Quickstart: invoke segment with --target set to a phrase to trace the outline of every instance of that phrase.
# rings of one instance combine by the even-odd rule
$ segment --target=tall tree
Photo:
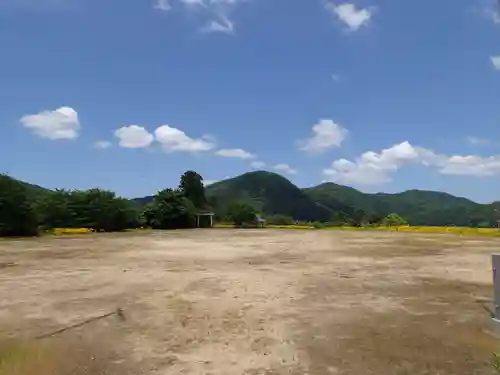
[[[207,199],[206,199],[202,176],[197,173],[193,171],[186,171],[181,177],[180,182],[179,189],[184,193],[185,197],[189,199],[194,205],[198,209],[204,209],[207,205]]]
[[[235,201],[229,205],[227,213],[227,217],[233,222],[235,226],[242,226],[243,224],[247,224],[255,222],[256,218],[256,211],[252,206],[247,203],[243,202]]]
[[[143,214],[144,219],[147,225],[154,229],[177,229],[194,227],[195,221],[195,209],[193,203],[185,197],[184,193],[178,190],[166,189],[157,193],[153,202],[147,205]]]
[[[387,217],[383,219],[383,224],[387,226],[399,226],[406,225],[408,224],[406,220],[402,217],[399,215],[395,213],[390,213],[392,214],[387,215]]]
[[[38,228],[38,222],[36,214],[31,202],[28,196],[28,192],[26,186],[6,175],[0,175],[0,236],[33,236],[37,234]]]

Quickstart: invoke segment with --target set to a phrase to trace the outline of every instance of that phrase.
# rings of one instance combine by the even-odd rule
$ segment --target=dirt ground
[[[489,374],[493,371],[489,363],[493,352],[500,349],[500,341],[486,332],[490,318],[480,303],[492,295],[490,254],[500,249],[500,240],[468,237],[377,232],[282,230],[212,230],[149,232],[0,241],[0,336],[4,341],[44,346],[34,370],[10,370],[9,375],[110,374],[299,375],[350,374],[447,374],[454,375]],[[114,310],[123,308],[125,320],[112,316],[38,341],[33,338]],[[80,370],[69,369],[76,364]]]

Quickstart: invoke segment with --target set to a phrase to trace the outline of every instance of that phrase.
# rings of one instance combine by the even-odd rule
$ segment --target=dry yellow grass
[[[62,340],[57,339],[20,341],[6,340],[0,342],[0,375],[103,375],[125,374],[129,372],[117,372],[109,354],[109,350],[101,345],[95,340],[88,342],[74,336],[69,341],[67,336]]]
[[[414,233],[426,233],[466,235],[474,235],[496,237],[500,237],[500,229],[496,228],[477,228],[446,226],[441,227],[437,226],[411,226],[408,225],[404,226],[395,226],[391,227],[385,226],[368,226],[362,227],[342,226],[338,227],[330,226],[326,226],[325,229],[334,230],[342,230],[363,231],[367,230],[386,231],[392,231]],[[267,225],[266,228],[277,229],[315,229],[314,225]],[[217,228],[233,228],[232,224],[223,223],[214,225]]]
[[[85,234],[94,233],[95,231],[94,229],[86,228],[55,228],[52,230],[52,234],[57,235],[66,235]]]
[[[473,235],[496,236],[500,236],[500,230],[496,228],[480,228],[458,227],[448,226],[450,227],[419,226],[399,226],[397,227],[378,227],[373,229],[405,232],[424,233],[452,234],[463,235]]]

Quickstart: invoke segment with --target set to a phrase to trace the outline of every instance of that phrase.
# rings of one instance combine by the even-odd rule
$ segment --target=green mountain
[[[496,222],[500,217],[500,203],[484,204],[479,204],[465,198],[456,197],[447,193],[431,191],[411,190],[395,194],[380,193],[376,194],[366,194],[352,188],[331,183],[326,183],[304,190],[313,200],[327,207],[331,207],[331,204],[336,205],[340,202],[350,207],[354,207],[368,214],[379,216],[385,216],[393,211],[404,217],[413,225],[429,225],[486,226],[496,226]]]
[[[212,207],[218,212],[224,212],[229,203],[233,201],[243,201],[252,205],[261,212],[268,215],[279,214],[290,216],[298,220],[328,220],[332,214],[332,210],[315,201],[307,194],[284,177],[274,173],[262,171],[248,173],[229,179],[212,184],[206,188],[206,195]],[[338,208],[348,210],[350,208],[339,203]]]
[[[325,183],[310,188],[300,189],[283,176],[271,172],[259,171],[248,173],[215,183],[206,188],[206,194],[210,204],[216,212],[224,212],[228,205],[235,200],[248,202],[265,215],[282,214],[298,220],[312,220],[329,221],[337,212],[343,212],[352,217],[384,217],[393,211],[404,217],[412,225],[496,226],[500,216],[500,201],[489,204],[479,204],[465,198],[456,197],[447,193],[431,191],[411,190],[395,194],[380,193],[376,194],[363,193],[353,188],[331,183]],[[39,186],[20,181],[26,187],[30,196],[35,199],[51,191]],[[153,196],[138,198],[132,200],[139,205],[143,205],[151,201]]]
[[[11,177],[6,175],[0,175],[0,177],[9,179],[17,181],[19,183],[25,187],[28,194],[30,198],[34,200],[37,199],[50,191],[50,190],[37,185],[31,184]]]
[[[479,204],[465,198],[456,197],[447,193],[431,191],[413,190],[395,194],[367,194],[353,188],[332,183],[325,183],[311,188],[299,189],[285,178],[275,173],[259,171],[249,173],[213,184],[206,188],[207,197],[216,211],[223,212],[225,207],[233,200],[243,200],[252,204],[263,213],[268,215],[277,214],[287,215],[299,220],[329,220],[336,213],[341,211],[352,217],[360,218],[382,218],[393,212],[405,217],[411,225],[430,225],[443,226],[447,225],[468,226],[496,226],[500,216],[500,202],[489,204]]]
[[[443,226],[447,225],[468,226],[496,226],[500,216],[500,202],[489,204],[479,204],[465,198],[456,197],[447,193],[431,191],[413,190],[395,194],[380,193],[376,194],[363,193],[353,188],[332,183],[324,183],[311,188],[301,189],[282,176],[270,172],[259,171],[248,173],[215,183],[206,188],[206,194],[210,204],[216,212],[223,212],[232,201],[244,201],[251,204],[262,213],[266,215],[280,214],[290,216],[298,220],[312,220],[329,221],[338,211],[358,220],[382,218],[393,212],[403,216],[411,225],[430,225]],[[142,205],[151,201],[153,196],[133,199],[137,203]]]

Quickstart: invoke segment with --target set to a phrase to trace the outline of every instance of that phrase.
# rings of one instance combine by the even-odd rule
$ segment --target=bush
[[[315,229],[323,229],[327,226],[326,225],[320,222],[316,222],[318,221],[312,223],[312,224]]]
[[[38,204],[37,208],[40,214],[43,225],[46,229],[61,228],[83,228],[94,229],[97,231],[118,231],[138,227],[138,216],[137,212],[129,201],[115,196],[114,192],[98,189],[68,191],[64,190],[58,190],[48,193]]]
[[[399,215],[395,213],[390,213],[387,217],[383,219],[382,223],[386,226],[403,226],[408,224],[406,220]]]
[[[250,205],[246,203],[242,202],[234,202],[229,205],[227,213],[227,217],[232,221],[235,226],[241,226],[250,224],[255,223],[256,216],[256,212],[254,208]]]
[[[268,217],[267,218],[267,223],[271,225],[292,225],[295,223],[294,222],[293,218],[285,215],[273,215]]]

